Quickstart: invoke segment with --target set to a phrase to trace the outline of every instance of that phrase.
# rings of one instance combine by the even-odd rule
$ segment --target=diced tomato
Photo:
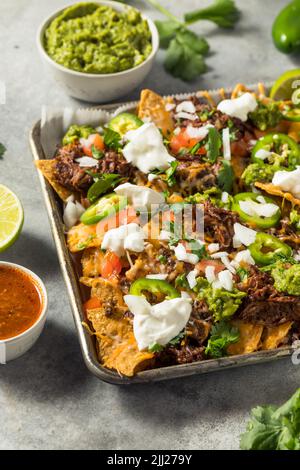
[[[118,225],[116,226],[119,226],[131,223],[138,223],[139,221],[139,217],[138,217],[134,208],[129,206],[121,211],[117,214],[117,221]]]
[[[108,279],[112,277],[112,276],[116,276],[121,273],[122,268],[122,264],[120,259],[117,255],[116,253],[109,251],[105,254],[101,267],[101,276],[106,279]]]
[[[84,154],[90,157],[92,157],[93,156],[92,151],[92,146],[94,146],[97,150],[102,151],[104,150],[104,141],[101,135],[99,134],[92,134],[87,138],[89,139],[82,139],[83,148]]]
[[[162,222],[163,224],[166,223],[174,222],[175,220],[175,216],[174,211],[166,211],[162,213]]]
[[[187,135],[186,129],[182,129],[180,133],[176,135],[174,134],[171,139],[170,143],[170,147],[172,151],[176,154],[182,149],[189,149],[195,146],[199,141],[199,139],[191,138]]]
[[[101,302],[98,298],[94,297],[93,297],[86,301],[83,306],[85,313],[88,310],[96,309],[101,307]]]
[[[225,269],[225,267],[223,263],[221,261],[217,260],[208,260],[204,259],[195,265],[196,269],[200,272],[205,272],[206,267],[211,266],[213,266],[215,269],[215,274],[217,274],[223,270]]]
[[[96,228],[97,237],[102,238],[107,231],[118,227],[124,225],[131,223],[139,223],[139,218],[136,213],[135,209],[132,207],[127,207],[111,217],[106,218],[101,221],[97,223]]]

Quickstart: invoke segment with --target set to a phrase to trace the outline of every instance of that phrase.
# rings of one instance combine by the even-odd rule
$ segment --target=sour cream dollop
[[[144,124],[137,129],[127,133],[126,138],[130,141],[123,149],[123,154],[126,160],[131,163],[144,173],[148,174],[155,169],[165,170],[165,169],[169,168],[171,162],[176,159],[170,155],[164,145],[163,138],[159,130],[152,122]]]
[[[257,105],[256,99],[251,93],[247,92],[237,98],[233,99],[227,99],[222,101],[218,104],[217,109],[223,113],[233,117],[239,118],[240,120],[245,121],[248,119],[248,114],[256,109]]]
[[[189,319],[192,310],[191,299],[181,297],[164,301],[155,305],[151,305],[143,296],[125,295],[124,300],[134,317],[133,324],[134,335],[138,345],[139,350],[143,350],[154,344],[165,345],[180,333],[186,325]]]

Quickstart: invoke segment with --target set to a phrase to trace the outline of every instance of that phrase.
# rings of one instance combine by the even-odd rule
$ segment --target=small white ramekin
[[[38,276],[28,269],[19,265],[12,263],[0,261],[0,266],[6,266],[21,271],[31,278],[32,278],[39,290],[41,296],[42,306],[42,310],[36,322],[28,329],[19,335],[6,339],[0,340],[0,364],[4,364],[19,357],[29,350],[32,347],[39,337],[43,329],[46,319],[47,308],[48,302],[46,289],[44,284]]]
[[[100,103],[108,102],[119,98],[127,94],[139,86],[149,73],[152,67],[154,60],[159,48],[159,37],[157,29],[153,21],[142,13],[142,17],[147,20],[152,36],[152,51],[145,61],[136,67],[121,72],[108,74],[91,74],[75,71],[67,68],[55,62],[46,52],[44,48],[44,37],[45,31],[51,22],[69,6],[67,5],[62,9],[55,12],[49,17],[43,21],[38,30],[37,37],[37,46],[41,57],[47,72],[51,74],[56,81],[64,90],[68,95],[87,102]],[[128,8],[128,5],[112,1],[98,1],[96,0],[92,2],[107,6],[110,6],[116,10],[121,12]]]

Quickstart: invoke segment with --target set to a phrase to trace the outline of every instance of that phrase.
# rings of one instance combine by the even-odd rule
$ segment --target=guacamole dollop
[[[253,184],[258,181],[259,182],[268,182],[272,181],[272,179],[275,173],[279,168],[275,166],[261,163],[254,163],[249,165],[244,171],[242,175],[242,178],[247,186]]]
[[[72,144],[77,141],[81,138],[83,138],[87,139],[91,134],[95,134],[97,131],[93,127],[85,125],[81,126],[77,125],[71,125],[67,132],[63,138],[63,142],[62,140],[64,146],[70,144]]]
[[[268,104],[264,104],[260,101],[255,111],[249,113],[249,118],[253,123],[256,127],[262,131],[264,131],[270,128],[274,128],[282,119],[282,115],[279,109],[278,103],[272,102]]]
[[[119,12],[110,7],[93,3],[80,3],[66,9],[57,17],[51,23],[45,32],[44,47],[49,56],[57,63],[75,71],[94,74],[106,74],[120,72],[134,67],[142,63],[150,54],[152,50],[152,42],[151,33],[147,22],[136,9],[128,7],[124,12]]]
[[[290,213],[290,221],[291,223],[298,232],[300,229],[300,214],[296,209],[292,209]]]
[[[300,264],[294,264],[287,268],[286,263],[282,262],[277,262],[273,269],[271,270],[271,274],[274,280],[274,286],[279,292],[283,292],[292,295],[300,295]]]
[[[231,292],[221,288],[214,289],[205,278],[199,278],[197,281],[197,285],[194,289],[198,294],[198,298],[206,301],[209,309],[212,313],[214,317],[215,321],[219,321],[230,318],[238,309],[242,302],[242,300],[246,295],[246,293],[234,288]]]

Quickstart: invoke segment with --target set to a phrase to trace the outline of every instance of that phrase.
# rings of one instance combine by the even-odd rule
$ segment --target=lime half
[[[298,88],[300,88],[300,69],[296,69],[285,72],[275,81],[270,93],[270,97],[275,100],[290,100],[294,91]],[[298,85],[295,81],[299,80]],[[294,82],[294,87],[292,86]]]
[[[10,189],[5,186],[0,184],[0,252],[1,252],[8,248],[15,242],[19,235],[23,226],[24,216],[22,205],[17,197]]]

